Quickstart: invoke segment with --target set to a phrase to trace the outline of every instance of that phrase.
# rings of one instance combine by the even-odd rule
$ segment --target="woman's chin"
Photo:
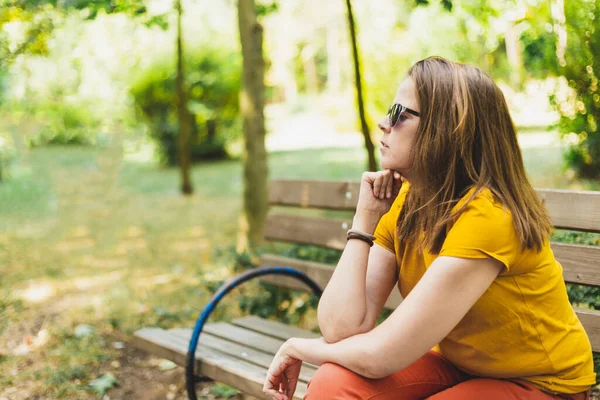
[[[380,165],[382,170],[388,170],[386,169],[395,170],[395,167],[390,163],[385,160],[385,156],[380,159]]]

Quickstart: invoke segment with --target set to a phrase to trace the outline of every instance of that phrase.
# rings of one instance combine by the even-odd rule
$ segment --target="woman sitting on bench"
[[[555,259],[548,239],[553,227],[547,212],[527,179],[515,130],[502,92],[482,70],[436,57],[416,62],[400,85],[388,114],[381,122],[381,171],[362,174],[359,199],[346,247],[318,306],[318,319],[323,339],[290,339],[280,348],[268,371],[263,391],[275,399],[292,399],[303,360],[321,367],[309,383],[306,399],[432,399],[436,400],[467,399],[587,399],[595,377],[590,341],[569,302],[560,264]],[[396,283],[404,300],[382,324],[375,326],[378,315]]]

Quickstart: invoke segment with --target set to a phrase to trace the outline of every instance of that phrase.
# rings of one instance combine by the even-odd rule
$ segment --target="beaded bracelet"
[[[358,239],[363,241],[367,243],[371,247],[373,246],[375,238],[375,236],[369,234],[355,229],[350,229],[347,233],[347,240],[354,239]]]

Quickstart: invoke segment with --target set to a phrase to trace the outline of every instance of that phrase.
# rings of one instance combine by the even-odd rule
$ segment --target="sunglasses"
[[[396,125],[401,115],[405,112],[407,112],[413,115],[418,117],[420,116],[419,112],[413,110],[402,105],[398,103],[390,105],[387,116],[388,115],[390,119],[392,127]]]

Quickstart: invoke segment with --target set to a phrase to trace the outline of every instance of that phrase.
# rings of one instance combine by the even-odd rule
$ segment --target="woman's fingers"
[[[295,383],[293,388],[290,387],[290,382],[286,382],[282,377],[276,377],[269,373],[263,387],[263,392],[275,400],[291,400],[293,397],[287,394],[291,392],[293,396],[295,389]]]
[[[393,181],[391,171],[387,170],[382,173],[384,182],[383,183],[383,188],[382,193],[380,197],[380,199],[385,199],[390,197],[391,196],[391,192],[389,187],[391,182]]]
[[[296,379],[292,379],[289,383],[288,381],[287,389],[285,392],[286,395],[289,400],[291,400],[293,399],[293,395],[295,392],[298,380]]]
[[[268,371],[263,388],[263,392],[271,397],[276,400],[279,400],[281,395],[278,390],[280,386],[280,380],[269,372]]]
[[[380,174],[377,174],[373,182],[373,193],[374,197],[379,197],[380,191],[381,193],[382,182],[382,178]]]
[[[397,194],[397,189],[401,184],[401,176],[397,171],[385,170],[386,171],[370,172],[365,172],[363,175],[363,181],[372,187],[372,193],[375,198],[380,199],[389,199],[393,197]]]

